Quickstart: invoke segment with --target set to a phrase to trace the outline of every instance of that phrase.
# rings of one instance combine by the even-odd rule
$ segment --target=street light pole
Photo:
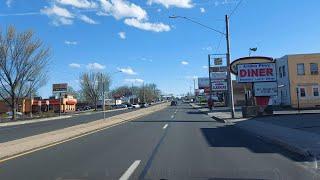
[[[234,100],[233,93],[233,86],[232,82],[230,66],[231,62],[230,46],[229,31],[229,19],[228,15],[225,15],[226,30],[227,54],[227,78],[228,82],[229,98],[228,97],[230,109],[232,118],[236,117],[235,116]]]

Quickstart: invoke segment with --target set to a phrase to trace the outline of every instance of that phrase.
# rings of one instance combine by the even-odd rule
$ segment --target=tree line
[[[10,26],[4,31],[0,30],[0,99],[6,103],[10,107],[12,114],[12,119],[16,119],[16,114],[20,102],[32,94],[36,94],[38,89],[46,84],[48,77],[48,64],[49,66],[53,54],[51,49],[42,42],[39,38],[35,37],[35,33],[31,30],[20,32],[18,32],[14,26]],[[80,90],[76,91],[70,86],[67,93],[72,94],[81,102],[87,102],[93,105],[96,109],[99,101],[107,98],[135,96],[142,102],[150,102],[156,99],[160,95],[160,91],[155,84],[144,84],[141,86],[122,86],[111,91],[110,90],[111,79],[109,73],[97,72],[85,72],[80,74],[79,80]]]

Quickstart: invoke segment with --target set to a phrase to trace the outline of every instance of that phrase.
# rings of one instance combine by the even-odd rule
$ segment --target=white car
[[[132,107],[135,108],[140,108],[140,105],[138,104],[133,104]]]

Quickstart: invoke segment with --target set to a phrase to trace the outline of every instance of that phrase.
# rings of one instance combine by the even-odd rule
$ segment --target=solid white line
[[[163,127],[163,129],[166,129],[168,126],[168,124],[165,124]]]
[[[141,160],[136,160],[127,170],[119,179],[120,180],[128,180],[138,166],[140,164]]]

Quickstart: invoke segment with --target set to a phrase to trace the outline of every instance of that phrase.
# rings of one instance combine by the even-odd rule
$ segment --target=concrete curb
[[[162,110],[166,108],[170,104],[161,104],[153,106],[148,109],[143,109],[118,115],[104,119],[99,120],[92,122],[78,125],[69,127],[62,129],[28,137],[7,142],[4,143],[0,143],[0,150],[1,148],[0,157],[0,163],[23,154],[27,154],[35,151],[49,147],[52,145],[61,143],[96,132],[100,130],[115,126],[153,113]]]

